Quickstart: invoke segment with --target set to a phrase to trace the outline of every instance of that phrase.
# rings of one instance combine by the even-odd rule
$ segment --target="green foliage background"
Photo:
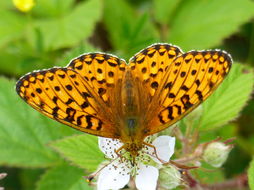
[[[0,4],[0,118],[0,172],[7,172],[9,177],[0,181],[0,185],[9,190],[27,190],[31,189],[42,190],[79,190],[90,189],[82,176],[94,170],[105,159],[97,147],[97,138],[90,135],[85,135],[51,120],[38,113],[24,103],[16,94],[14,88],[16,79],[24,74],[34,70],[67,65],[70,60],[82,53],[94,51],[107,51],[127,60],[138,51],[155,42],[165,42],[177,45],[185,51],[207,49],[224,49],[232,55],[235,63],[228,77],[218,90],[203,105],[203,113],[199,121],[194,124],[201,130],[200,142],[211,140],[219,136],[225,139],[237,136],[236,145],[223,169],[215,172],[202,173],[205,183],[212,183],[230,178],[248,171],[251,189],[254,189],[254,161],[249,165],[254,153],[254,101],[251,97],[254,80],[253,74],[254,60],[254,2],[250,0],[91,0],[37,0],[33,9],[25,14],[14,7],[12,1],[2,0]]]

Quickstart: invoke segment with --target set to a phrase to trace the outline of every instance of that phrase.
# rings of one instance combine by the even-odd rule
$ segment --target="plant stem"
[[[246,173],[244,173],[240,175],[235,177],[235,178],[219,183],[215,184],[211,184],[207,185],[205,184],[201,184],[202,188],[203,186],[205,190],[219,190],[234,189],[240,189],[247,188],[248,186],[248,178]]]
[[[188,183],[188,187],[184,188],[187,190],[219,190],[240,189],[238,190],[248,188],[248,178],[246,173],[244,173],[236,177],[220,183],[212,184],[202,184],[198,181],[187,171],[184,176],[185,181]]]
[[[160,29],[160,37],[162,41],[163,42],[167,42],[168,38],[168,25],[166,24],[161,24]]]

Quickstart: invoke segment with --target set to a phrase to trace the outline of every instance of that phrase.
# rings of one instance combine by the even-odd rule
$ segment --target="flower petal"
[[[130,178],[130,169],[124,164],[126,163],[121,163],[120,161],[116,161],[111,163],[103,169],[102,170],[99,174],[97,184],[97,190],[101,190],[120,189],[122,188],[129,182]]]
[[[115,150],[118,150],[123,144],[123,143],[116,139],[107,138],[99,137],[98,138],[98,142],[100,150],[109,158],[113,159],[118,157],[116,153],[115,154]]]
[[[154,140],[152,144],[153,145],[155,146],[157,155],[162,161],[168,162],[173,154],[174,153],[175,141],[175,137],[165,136],[160,136]],[[152,159],[158,163],[162,163],[155,157],[152,157]]]
[[[135,180],[136,186],[138,190],[155,190],[157,185],[157,181],[158,179],[159,173],[158,169],[152,166],[148,166],[146,165],[140,164],[139,171],[138,169],[138,174],[136,175]]]

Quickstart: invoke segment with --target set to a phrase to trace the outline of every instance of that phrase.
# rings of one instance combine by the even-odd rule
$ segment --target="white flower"
[[[155,190],[157,185],[157,181],[159,176],[159,170],[155,167],[147,164],[152,163],[151,159],[155,161],[157,164],[162,165],[161,161],[169,162],[170,157],[174,154],[175,139],[174,137],[166,136],[160,136],[154,140],[152,144],[156,149],[156,153],[159,159],[157,159],[154,152],[154,148],[146,146],[139,151],[139,155],[135,159],[135,163],[132,162],[131,155],[127,152],[121,152],[121,158],[114,152],[117,150],[124,144],[118,140],[114,139],[106,138],[99,137],[99,147],[101,151],[105,154],[107,158],[114,159],[107,166],[100,171],[97,182],[97,190],[113,190],[120,189],[127,185],[130,179],[130,177],[134,177],[136,186],[138,190]]]

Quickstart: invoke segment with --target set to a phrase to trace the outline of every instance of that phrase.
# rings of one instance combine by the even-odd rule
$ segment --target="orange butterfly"
[[[184,53],[176,46],[161,43],[152,45],[141,51],[131,58],[128,65],[124,60],[112,55],[103,53],[90,53],[82,55],[72,60],[70,64],[64,68],[53,68],[29,73],[21,78],[17,83],[16,88],[17,92],[27,103],[40,112],[51,118],[81,131],[94,135],[121,140],[124,144],[122,148],[130,152],[133,157],[135,157],[144,144],[145,137],[156,133],[170,126],[182,118],[206,99],[218,86],[223,80],[229,71],[232,63],[230,55],[223,51],[216,50],[202,51],[192,51]]]

